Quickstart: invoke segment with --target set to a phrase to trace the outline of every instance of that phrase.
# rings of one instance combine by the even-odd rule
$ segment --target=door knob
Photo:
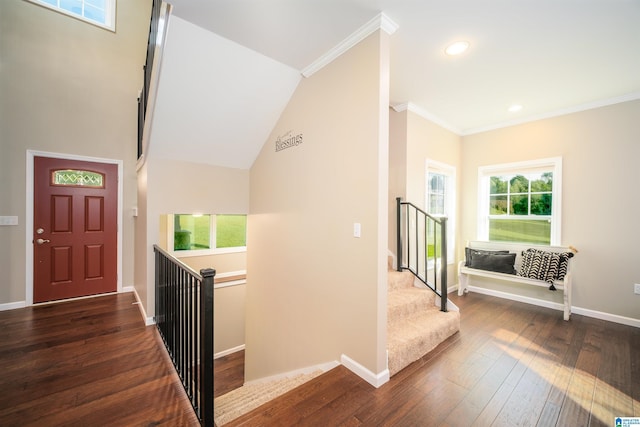
[[[38,245],[42,245],[44,243],[48,243],[51,241],[48,239],[44,239],[40,238],[36,240],[36,242]]]

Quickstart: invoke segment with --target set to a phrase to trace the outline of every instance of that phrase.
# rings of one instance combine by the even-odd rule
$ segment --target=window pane
[[[100,23],[104,23],[105,21],[105,13],[103,9],[99,9],[86,5],[85,6],[84,16],[88,19],[90,19]]]
[[[506,194],[508,186],[508,178],[505,176],[490,176],[490,194]]]
[[[428,212],[432,215],[444,215],[444,196],[436,194],[431,194],[429,197],[429,205]]]
[[[529,199],[527,195],[512,195],[510,199],[511,204],[509,213],[512,215],[528,215],[528,205]]]
[[[67,11],[72,12],[75,14],[82,16],[82,0],[61,0],[60,3],[60,8]]]
[[[511,179],[510,184],[510,193],[529,193],[529,180],[525,176],[521,175],[517,175]]]
[[[552,191],[553,187],[553,173],[551,172],[544,173],[531,176],[531,192],[548,192]]]
[[[61,12],[65,14],[72,15],[85,21],[107,27],[113,30],[114,18],[108,15],[114,14],[116,0],[26,0],[32,2],[46,5],[52,9]]]
[[[507,215],[507,195],[501,195],[499,196],[490,196],[490,204],[489,211],[490,209],[489,215]]]
[[[437,193],[444,193],[444,179],[445,177],[443,175],[439,174],[430,173],[429,176],[430,188],[430,192]]]
[[[550,220],[543,220],[489,219],[489,240],[492,241],[524,242],[536,244],[550,244],[551,223]]]
[[[100,173],[96,172],[80,170],[68,170],[57,170],[52,173],[51,178],[52,176],[51,185],[77,186],[100,188],[104,188],[104,175]]]
[[[246,215],[216,215],[216,247],[219,248],[242,247],[246,246]]]
[[[174,217],[174,250],[189,250],[210,249],[210,237],[211,233],[210,226],[210,215],[200,215],[176,214]]]
[[[552,203],[552,194],[549,193],[545,194],[531,194],[531,215],[551,215],[552,213],[551,207]]]

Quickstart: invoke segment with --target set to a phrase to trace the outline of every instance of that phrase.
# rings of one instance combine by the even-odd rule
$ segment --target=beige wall
[[[453,229],[457,236],[460,228],[460,213],[459,209],[461,189],[460,183],[461,137],[410,111],[407,116],[406,191],[407,200],[424,209],[426,201],[426,161],[429,160],[443,163],[456,169],[456,199],[455,204],[457,211],[454,218],[450,218],[454,225]],[[460,241],[456,239],[455,248],[456,258],[448,260],[447,283],[450,290],[457,284],[457,257],[460,253]]]
[[[396,233],[396,223],[395,198],[399,196],[423,209],[425,208],[426,194],[426,160],[443,163],[456,168],[456,206],[458,210],[454,218],[455,231],[460,229],[460,214],[459,210],[461,189],[460,183],[461,137],[408,110],[398,112],[390,109],[390,181],[389,250],[396,255],[397,249],[395,245]],[[447,283],[451,287],[457,283],[455,262],[459,253],[460,242],[456,241],[456,259],[449,261],[448,278]]]
[[[214,354],[226,352],[237,348],[245,344],[245,312],[246,284],[239,284],[228,286],[223,283],[215,286],[214,293]],[[180,260],[198,272],[204,268],[214,268],[217,274],[246,270],[246,252],[200,256],[180,257]]]
[[[386,278],[388,171],[388,34],[376,32],[309,78],[301,82],[251,169],[251,209],[248,228],[246,348],[245,377],[247,381],[337,360],[344,354],[377,375],[386,368]],[[302,145],[275,152],[275,140],[290,131],[292,135],[303,134]],[[353,225],[357,222],[362,224],[362,238],[353,238]]]
[[[214,268],[217,274],[236,272],[246,270],[246,252],[234,252],[236,253],[231,253],[199,256],[177,257],[183,262],[195,270],[198,271],[205,268]]]
[[[397,112],[390,108],[389,113],[389,203],[388,219],[389,217],[388,236],[389,251],[393,254],[397,256],[397,205],[396,198],[400,197],[407,202],[407,182],[406,178],[407,174],[407,119],[408,111]]]
[[[218,288],[214,290],[214,354],[223,353],[236,349],[245,344],[245,327],[246,285],[242,285],[231,286]]]
[[[137,98],[140,87],[148,34],[151,2],[143,0],[119,2],[117,13],[117,33],[111,32],[25,1],[0,1],[0,183],[0,215],[18,215],[19,226],[0,226],[0,269],[4,277],[0,292],[0,304],[26,301],[26,245],[30,243],[25,226],[27,192],[26,185],[26,153],[28,149],[40,151],[121,160],[124,166],[123,186],[124,191],[122,227],[123,269],[122,286],[132,286],[134,279],[134,220],[130,212],[136,204]]]
[[[561,156],[563,160],[562,245],[573,245],[580,251],[574,259],[574,306],[636,319],[640,319],[640,295],[633,295],[633,283],[640,283],[640,229],[637,222],[640,200],[637,196],[640,171],[637,164],[640,157],[640,101],[632,101],[464,137],[462,145],[462,180],[463,196],[461,206],[462,218],[461,241],[475,240],[477,227],[477,173],[479,166]],[[559,295],[530,287],[506,288],[502,285],[483,283],[479,285],[554,301],[558,300]]]
[[[249,171],[153,157],[153,137],[150,144],[151,155],[140,173],[139,197],[144,197],[146,216],[146,229],[139,232],[141,238],[136,241],[136,265],[147,265],[146,274],[136,274],[136,288],[148,317],[154,316],[154,268],[153,245],[166,241],[166,236],[161,236],[161,220],[168,213],[188,213],[193,212],[231,214],[247,214],[249,210]],[[218,269],[217,265],[211,267]]]

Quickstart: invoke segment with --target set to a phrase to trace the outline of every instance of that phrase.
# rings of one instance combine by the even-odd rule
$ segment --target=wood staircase
[[[391,377],[410,364],[424,356],[449,337],[460,330],[460,314],[456,307],[449,302],[449,312],[440,312],[439,303],[436,307],[436,294],[426,287],[414,285],[415,277],[411,272],[406,271],[400,272],[390,269],[388,273],[388,307],[387,330],[388,367]]]

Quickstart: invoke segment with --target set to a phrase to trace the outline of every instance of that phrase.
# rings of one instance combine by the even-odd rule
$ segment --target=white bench
[[[458,291],[458,295],[468,292],[469,280],[469,276],[476,276],[507,281],[511,282],[544,287],[549,288],[550,283],[540,280],[504,273],[482,270],[465,266],[465,260],[459,262],[458,269],[459,286]],[[571,246],[567,247],[537,245],[522,243],[490,242],[480,241],[468,242],[467,247],[474,249],[494,251],[501,250],[507,250],[511,253],[516,253],[515,264],[515,271],[518,272],[522,262],[522,251],[531,248],[545,251],[556,252],[570,252],[577,253],[577,250]],[[572,289],[571,258],[568,259],[567,272],[563,280],[555,280],[553,284],[557,291],[563,292],[564,320],[569,320],[571,312],[571,293]]]

